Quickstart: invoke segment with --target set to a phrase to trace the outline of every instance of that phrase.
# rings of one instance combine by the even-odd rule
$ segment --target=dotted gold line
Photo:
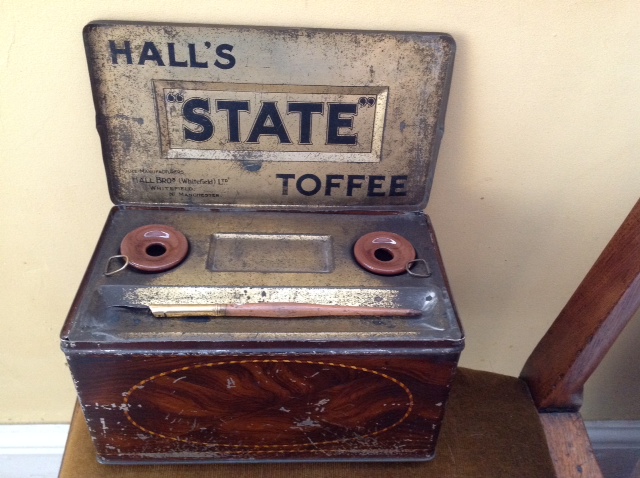
[[[242,450],[252,450],[259,453],[277,453],[286,451],[287,449],[302,448],[335,444],[353,440],[367,438],[380,435],[398,426],[408,418],[414,407],[414,398],[412,393],[406,385],[397,379],[385,373],[363,367],[339,363],[290,359],[245,359],[198,364],[174,369],[154,375],[133,386],[124,396],[124,412],[127,419],[130,423],[147,434],[161,438],[189,444],[211,447],[221,447]],[[328,366],[355,370],[373,374],[384,378],[394,383],[403,389],[409,400],[409,404],[405,413],[398,421],[382,429],[359,437],[325,441],[313,443],[270,445],[240,445],[209,443],[168,436],[148,429],[136,422],[129,413],[129,403],[131,395],[134,391],[143,388],[146,384],[159,378],[181,372],[202,368],[229,365],[256,364],[257,363],[292,363],[296,364]]]

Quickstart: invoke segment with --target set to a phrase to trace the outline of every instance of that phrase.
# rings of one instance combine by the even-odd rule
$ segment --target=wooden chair
[[[397,476],[405,478],[459,478],[598,477],[602,475],[593,455],[583,422],[579,413],[583,385],[640,305],[640,200],[610,242],[526,363],[520,378],[466,369],[459,369],[451,394],[435,460],[424,463],[349,463],[133,466],[106,466],[98,464],[82,414],[76,406],[59,478],[82,477],[103,478],[112,477],[197,477],[270,478],[298,476],[313,477],[383,478]]]
[[[640,306],[640,201],[638,201],[550,328],[531,354],[520,375],[528,385],[541,418],[558,476],[602,476],[591,452],[590,445],[578,410],[581,406],[583,386]]]

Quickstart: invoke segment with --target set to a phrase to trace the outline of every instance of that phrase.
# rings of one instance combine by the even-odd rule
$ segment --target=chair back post
[[[640,306],[640,199],[599,257],[550,328],[529,357],[520,375],[527,382],[536,405],[539,411],[578,411],[582,403],[582,393],[584,384],[603,358],[618,336]]]

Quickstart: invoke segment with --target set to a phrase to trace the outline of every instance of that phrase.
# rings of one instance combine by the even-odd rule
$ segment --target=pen
[[[229,304],[151,304],[147,305],[153,315],[159,318],[210,317],[248,317],[271,318],[301,318],[335,316],[380,316],[413,317],[421,315],[422,311],[415,309],[356,306],[347,306],[280,302],[282,303],[268,303]]]

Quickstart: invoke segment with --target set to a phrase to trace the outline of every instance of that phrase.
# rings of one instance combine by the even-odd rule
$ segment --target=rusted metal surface
[[[419,210],[426,204],[442,130],[455,45],[449,35],[433,34],[157,25],[100,23],[87,26],[85,34],[98,120],[112,196],[117,204],[262,207]]]
[[[423,460],[432,458],[447,396],[464,342],[429,218],[420,211],[427,202],[442,130],[455,45],[445,34],[396,33],[112,23],[100,22],[86,26],[85,40],[110,192],[117,206],[112,211],[60,337],[101,462],[155,463],[229,461],[359,460]],[[137,270],[121,240],[140,228],[158,229],[161,224],[184,235],[190,247],[184,260],[162,272]],[[403,238],[404,248],[375,247],[370,251],[377,264],[401,258],[393,276],[376,274],[355,262],[354,244],[376,230]],[[175,246],[152,240],[140,244],[143,254],[163,259]],[[167,316],[180,309],[181,320],[156,319],[149,307]],[[251,308],[251,317],[233,317]]]
[[[211,462],[310,461],[422,461],[432,458],[457,362],[457,354],[389,354],[382,351],[365,355],[320,355],[316,353],[275,354],[221,353],[214,356],[192,356],[182,353],[151,354],[140,356],[105,352],[101,354],[73,354],[69,361],[79,388],[80,402],[101,462],[124,464]]]
[[[96,253],[87,286],[82,290],[82,300],[67,336],[75,348],[94,347],[96,342],[110,343],[109,347],[130,347],[132,340],[142,341],[137,347],[167,347],[196,340],[204,348],[211,348],[216,341],[237,343],[253,338],[272,348],[282,341],[301,341],[300,347],[310,347],[315,342],[327,345],[327,339],[350,343],[349,347],[361,347],[364,343],[405,345],[413,347],[460,346],[462,337],[435,247],[433,232],[426,216],[414,213],[387,215],[355,214],[316,214],[303,212],[195,211],[143,210],[115,210],[108,223]],[[146,311],[117,307],[126,305],[167,304],[239,304],[257,302],[292,302],[340,305],[420,309],[423,315],[417,320],[395,319],[316,319],[294,327],[288,320],[277,321],[218,319],[214,322],[198,321],[176,323],[157,321]],[[118,252],[121,239],[130,232],[146,224],[166,224],[182,232],[190,241],[190,253],[178,267],[159,274],[145,274],[130,268],[112,276],[105,276],[103,272],[109,258]],[[357,265],[353,256],[354,245],[360,237],[377,230],[394,230],[412,244],[418,256],[427,261],[433,273],[429,278],[413,277],[406,273],[389,277],[371,273]],[[323,268],[301,272],[283,271],[277,261],[308,264],[308,249],[296,247],[299,237],[323,237],[331,237],[329,252],[316,248],[330,256],[328,271]],[[241,243],[235,256],[233,244],[225,244],[226,262],[243,264],[237,267],[212,268],[217,252],[219,233]],[[245,231],[252,231],[256,251],[247,257],[244,253]],[[267,258],[260,257],[262,253],[274,256],[273,270],[268,270]],[[270,246],[262,250],[260,244],[263,237]],[[274,243],[273,236],[282,238]]]

